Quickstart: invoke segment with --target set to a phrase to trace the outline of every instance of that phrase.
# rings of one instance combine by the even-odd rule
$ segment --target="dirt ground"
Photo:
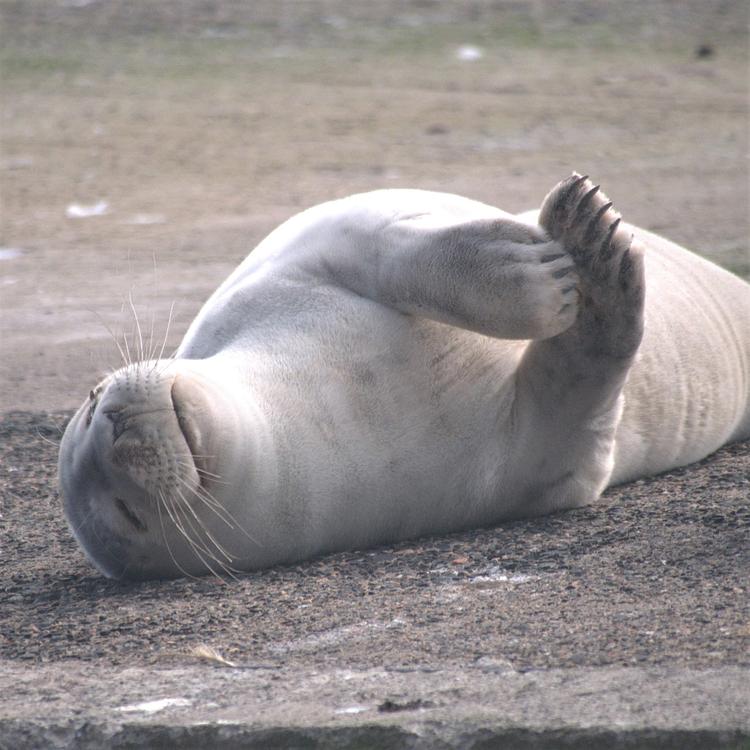
[[[509,523],[498,528],[337,555],[303,564],[255,573],[226,584],[209,578],[128,585],[104,580],[84,559],[66,527],[55,489],[55,444],[65,415],[10,413],[0,420],[0,480],[3,520],[0,536],[4,570],[0,590],[0,656],[37,664],[75,658],[123,666],[193,664],[195,649],[206,644],[237,664],[273,667],[406,668],[475,665],[522,671],[551,667],[661,665],[700,667],[747,664],[750,627],[748,615],[750,443],[731,445],[699,465],[610,490],[596,506],[539,520]]]
[[[602,184],[627,219],[686,245],[749,278],[746,7],[743,2],[436,2],[160,2],[0,0],[3,28],[0,265],[0,658],[31,663],[76,659],[117,665],[189,663],[202,643],[241,664],[411,668],[476,663],[511,669],[644,664],[701,667],[748,664],[750,444],[729,446],[700,465],[612,490],[593,508],[503,527],[355,553],[244,576],[238,582],[180,581],[125,585],[106,581],[85,562],[65,526],[56,490],[56,446],[69,413],[119,356],[113,338],[133,337],[135,309],[148,340],[176,345],[204,298],[270,228],[306,205],[362,190],[394,185],[450,190],[517,211],[538,205],[547,190],[573,169],[590,174]]]

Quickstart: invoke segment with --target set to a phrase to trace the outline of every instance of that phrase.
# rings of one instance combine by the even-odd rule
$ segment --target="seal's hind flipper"
[[[604,193],[586,177],[575,174],[552,190],[543,203],[539,220],[551,237],[559,241],[574,260],[578,274],[581,300],[577,322],[563,336],[575,336],[587,351],[619,358],[633,356],[641,341],[643,328],[644,276],[641,246],[622,225],[620,215]]]
[[[544,491],[538,487],[523,500],[525,513],[539,513],[593,502],[606,485],[614,465],[615,434],[622,414],[622,391],[639,346],[643,331],[644,273],[641,247],[621,222],[620,217],[604,193],[587,178],[575,174],[555,187],[545,199],[539,217],[540,224],[574,261],[580,295],[577,318],[567,330],[548,339],[532,341],[526,349],[517,373],[515,413],[521,416],[515,443],[523,447],[525,456],[532,452],[541,457],[532,475],[545,478]],[[555,473],[547,477],[549,464],[555,467]]]

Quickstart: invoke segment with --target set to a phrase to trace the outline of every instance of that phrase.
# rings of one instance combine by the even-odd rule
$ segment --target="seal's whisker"
[[[230,561],[234,558],[215,540],[209,531],[205,523],[194,511],[191,504],[179,488],[175,488],[176,497],[173,497],[174,503],[174,508],[181,512],[182,516],[189,525],[192,531],[200,537],[201,532],[204,532],[206,536],[214,545],[219,552]],[[212,557],[217,562],[221,562],[205,545],[202,541],[201,544],[204,552]],[[201,529],[196,529],[189,517],[186,511],[189,511]],[[199,541],[194,539],[195,542]]]
[[[156,504],[163,538],[169,555],[178,570],[185,576],[194,580],[198,580],[198,577],[195,576],[186,571],[178,561],[172,551],[164,525],[162,510],[162,504],[172,520],[172,516],[167,505],[166,499],[162,492],[159,491]]]
[[[211,534],[208,530],[204,522],[190,509],[200,527],[219,552],[226,557],[227,563],[219,559],[201,542],[200,548],[203,552],[220,565],[225,574],[236,580],[238,580],[235,574],[239,574],[243,571],[229,564],[235,557],[229,554],[215,538]],[[186,538],[193,548],[198,555],[197,543],[183,530]],[[201,532],[195,528],[189,518],[185,515],[185,519],[193,530],[199,537]],[[179,489],[177,493],[182,502],[189,506],[189,502]],[[176,502],[176,506],[181,505]]]
[[[206,538],[213,544],[218,552],[226,558],[227,562],[231,563],[234,558],[215,538],[211,533],[203,520],[195,512],[191,504],[184,496],[179,488],[175,490],[177,494],[182,500],[185,508],[190,511],[196,522],[205,534]],[[192,523],[186,515],[186,518],[191,527],[195,530]]]
[[[124,365],[127,366],[129,363],[124,351],[115,334],[100,314],[96,311],[90,310],[98,319],[101,324],[108,333],[117,348]]]
[[[124,323],[123,325],[123,332],[122,336],[123,338],[124,346],[126,357],[126,368],[133,364],[133,359],[131,355],[128,339],[127,332],[126,333]],[[124,303],[121,309],[121,313],[124,312]]]
[[[155,352],[154,340],[155,322],[155,313],[153,304],[152,302],[151,311],[151,321],[149,339],[148,357],[151,361]],[[154,301],[157,297],[158,285],[157,266],[155,249],[152,249],[153,279],[153,287]]]
[[[231,528],[239,530],[245,537],[259,548],[263,550],[263,545],[247,531],[243,524],[240,523],[234,515],[211,494],[205,487],[201,486],[197,488],[190,487],[183,478],[178,477],[196,496],[203,503]]]
[[[178,476],[178,479],[189,491],[193,492],[200,497],[203,501],[220,510],[225,510],[221,504],[208,489],[201,485],[194,487],[187,482],[187,480],[182,477]],[[178,461],[178,465],[190,466],[189,465]]]
[[[220,502],[205,488],[201,486],[193,487],[188,484],[186,480],[180,479],[186,488],[197,495],[201,501],[202,501],[213,510],[220,512],[226,512]]]
[[[38,427],[36,430],[36,435],[39,439],[48,444],[58,449],[61,439],[57,441],[51,439],[41,434]]]
[[[60,435],[61,436],[61,438],[64,433],[64,427],[57,421],[53,418],[50,418],[51,421],[53,425]],[[65,421],[66,418],[62,418],[63,423],[67,426],[67,424]]]
[[[163,506],[173,525],[188,543],[191,549],[195,552],[193,540],[184,528],[178,517],[178,514],[175,508],[171,503],[171,500],[168,495],[160,493]],[[165,540],[172,556],[173,561],[177,564],[176,560],[171,552],[167,538],[165,533]],[[179,566],[180,570],[184,572],[183,566]],[[198,555],[203,563],[204,561],[202,557]]]
[[[196,470],[199,476],[203,478],[209,479],[213,482],[226,486],[230,486],[230,482],[221,479],[221,475],[214,473],[202,468],[196,467]]]
[[[167,370],[171,363],[177,359],[176,354],[176,348],[173,352],[166,356],[162,356],[159,360],[156,361],[156,373],[160,375]]]
[[[143,338],[142,331],[136,308],[133,301],[132,294],[132,289],[128,295],[128,301],[133,317],[137,334],[138,354],[140,362],[145,359],[144,343]]]
[[[151,316],[148,351],[148,360],[152,362],[159,344],[154,341],[155,327],[155,310],[153,302],[150,309]],[[152,250],[153,280],[153,286],[154,300],[157,300],[158,283],[156,252]],[[153,372],[154,363],[150,372]]]
[[[231,529],[235,529],[237,522],[233,519],[229,513],[208,491],[201,487],[194,488],[189,485],[184,479],[180,478],[180,480],[188,490],[194,493],[199,500]]]
[[[161,376],[165,372],[166,372],[170,365],[175,359],[174,355],[170,355],[168,356],[156,361],[155,366],[155,371],[157,375]]]
[[[226,480],[222,480],[221,476],[202,468],[195,466],[194,462],[178,460],[178,465],[188,468],[195,468],[196,472],[203,478],[206,478],[218,484],[226,485],[230,484]],[[197,454],[191,454],[192,459],[210,460],[215,459],[216,455],[202,454]]]
[[[168,318],[162,343],[159,352],[159,356],[155,360],[154,367],[157,367],[158,363],[162,361],[170,330],[173,319],[175,301],[173,300],[170,307]]]
[[[183,536],[194,553],[215,577],[220,577],[206,558],[204,554],[210,559],[213,559],[221,569],[225,567],[224,563],[213,555],[204,545],[193,539],[179,519],[178,503],[174,502],[174,498],[171,499],[174,503],[171,510],[167,496],[164,496],[164,505],[173,523]]]
[[[154,342],[155,330],[155,311],[152,303],[150,310],[150,325],[148,342],[147,357],[149,361],[153,360],[155,350],[158,345]]]
[[[174,299],[170,306],[167,322],[164,335],[159,352],[158,357],[154,357],[154,368],[158,367],[158,363],[162,361],[164,356],[164,352],[167,342],[173,318],[175,303]]]
[[[71,529],[73,530],[74,536],[78,536],[81,530],[88,522],[90,518],[94,515],[95,509],[91,506],[89,506],[89,510],[77,524],[71,524]],[[91,526],[92,530],[95,536],[101,541],[102,541],[97,532],[95,527]]]
[[[148,343],[146,355],[146,360],[150,362],[153,358],[154,350],[154,341],[155,319],[154,312],[152,308],[150,316],[150,321],[148,339]]]
[[[208,479],[217,484],[228,486],[232,483],[221,479],[221,475],[211,472],[205,469],[194,466],[194,463],[186,461],[177,460],[177,464],[182,467],[189,468],[187,469],[194,468],[201,479]],[[213,458],[213,456],[201,456],[195,453],[194,458]]]

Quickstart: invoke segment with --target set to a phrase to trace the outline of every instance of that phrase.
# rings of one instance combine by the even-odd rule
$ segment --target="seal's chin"
[[[216,423],[212,406],[217,397],[209,382],[176,365],[143,363],[122,369],[99,385],[68,425],[60,448],[59,477],[65,512],[74,534],[90,560],[108,577],[124,579],[163,578],[207,573],[217,555],[209,543],[218,514],[209,507],[212,478],[217,477],[219,461],[212,432]]]

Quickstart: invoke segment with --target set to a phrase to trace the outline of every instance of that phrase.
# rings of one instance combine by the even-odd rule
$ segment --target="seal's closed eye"
[[[147,531],[146,525],[141,520],[128,506],[121,498],[115,498],[115,505],[122,514],[135,529],[141,532]]]

